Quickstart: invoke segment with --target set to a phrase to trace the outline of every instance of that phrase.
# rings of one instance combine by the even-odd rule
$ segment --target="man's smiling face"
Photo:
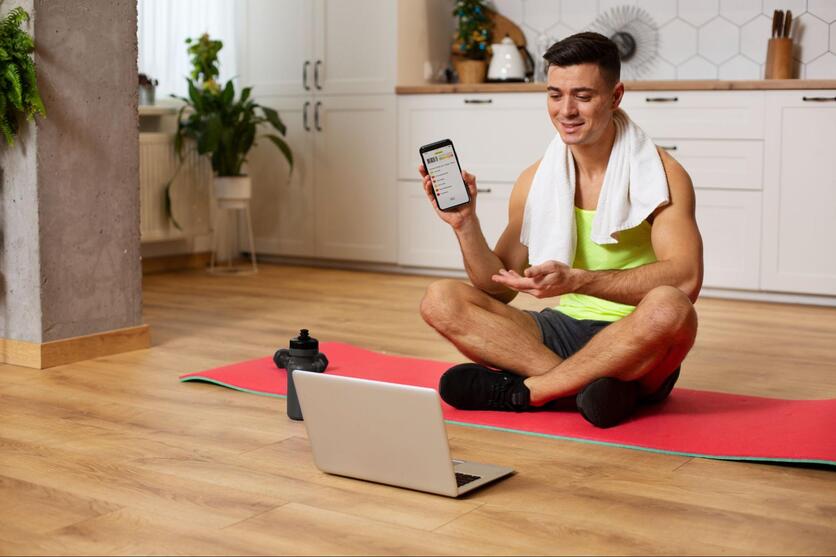
[[[547,84],[548,88],[548,111],[553,124],[565,144],[570,145],[592,144],[599,140],[606,130],[614,111],[618,106],[623,95],[623,86],[619,81],[612,85],[602,74],[598,65],[589,63],[561,67],[553,65],[549,67]]]

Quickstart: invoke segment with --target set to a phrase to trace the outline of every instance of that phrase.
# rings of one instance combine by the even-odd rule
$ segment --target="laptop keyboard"
[[[462,473],[456,472],[455,474],[458,488],[481,478],[480,476],[470,475]]]

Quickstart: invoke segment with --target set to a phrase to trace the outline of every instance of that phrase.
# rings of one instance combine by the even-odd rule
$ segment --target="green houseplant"
[[[45,116],[46,112],[37,87],[35,68],[33,57],[34,42],[31,36],[21,28],[22,24],[29,21],[29,13],[17,6],[0,20],[0,130],[8,145],[13,145],[19,129],[21,116],[31,120],[37,115]]]
[[[175,137],[175,148],[182,161],[184,141],[189,138],[194,141],[198,154],[209,156],[215,176],[215,192],[218,197],[219,184],[236,183],[241,195],[249,196],[249,178],[242,173],[242,168],[252,147],[256,144],[258,129],[262,124],[269,125],[274,133],[261,135],[272,142],[287,161],[292,173],[293,165],[292,152],[285,140],[286,127],[275,110],[258,104],[251,97],[252,87],[244,87],[237,99],[234,83],[230,79],[223,88],[214,80],[219,74],[217,57],[222,45],[221,41],[212,40],[205,34],[196,40],[187,39],[193,67],[191,77],[187,78],[188,97],[176,97],[184,103],[178,114],[178,127]],[[173,223],[179,228],[171,210],[170,183],[166,189],[166,208]]]
[[[461,82],[466,83],[483,82],[487,68],[488,46],[491,42],[493,24],[484,0],[456,0],[453,14],[457,19],[457,31],[456,35],[457,53],[460,57],[456,62],[456,68]]]

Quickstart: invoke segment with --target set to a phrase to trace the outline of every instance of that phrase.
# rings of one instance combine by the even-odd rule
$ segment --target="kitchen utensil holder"
[[[793,76],[793,59],[792,55],[793,47],[793,39],[784,37],[786,38],[772,38],[768,40],[767,55],[765,66],[765,79],[791,79]]]

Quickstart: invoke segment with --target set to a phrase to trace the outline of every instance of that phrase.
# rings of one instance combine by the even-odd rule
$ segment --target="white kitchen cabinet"
[[[396,81],[396,58],[394,50],[396,35],[396,2],[389,0],[246,0],[242,6],[242,73],[259,95],[302,95],[312,93],[330,94],[391,93]]]
[[[311,101],[294,97],[260,97],[259,102],[278,111],[287,128],[286,140],[293,152],[294,162],[293,173],[289,174],[288,164],[270,140],[260,139],[248,158],[247,171],[252,179],[253,195],[251,209],[257,254],[264,254],[309,257],[315,255],[315,216],[313,142],[313,109]]]
[[[729,191],[705,189],[696,189],[696,216],[703,240],[704,254],[704,286],[717,288],[758,289],[759,285],[761,206],[761,193],[750,191]]]
[[[398,234],[399,238],[398,263],[405,266],[453,269],[460,270],[464,269],[461,253],[458,242],[452,229],[438,217],[423,191],[422,182],[415,180],[403,180],[398,182]],[[477,211],[482,230],[489,246],[493,248],[507,225],[508,219],[508,205],[512,184],[484,182],[480,180],[478,184]]]
[[[315,56],[313,63],[314,87],[323,94],[346,94],[393,93],[396,81],[397,9],[398,3],[392,0],[317,0],[315,4]]]
[[[395,220],[396,206],[394,149],[395,95],[366,96],[284,97],[259,98],[259,102],[278,110],[287,127],[287,140],[294,154],[295,165],[292,175],[288,176],[287,164],[269,140],[262,140],[249,157],[248,172],[253,178],[253,219],[257,253],[265,255],[316,257],[375,262],[395,262],[397,241]]]
[[[763,140],[717,139],[684,139],[653,137],[655,144],[665,149],[686,169],[696,189],[751,190],[759,192],[762,188],[763,150]]]
[[[832,247],[836,234],[836,90],[775,92],[769,95],[767,109],[768,119],[764,181],[763,256],[762,287],[768,290],[829,295],[836,295],[836,248]]]
[[[314,169],[315,212],[317,255],[322,258],[395,263],[397,250],[395,161],[393,140],[395,136],[395,95],[374,95],[370,96],[333,96],[317,100],[314,106]]]
[[[764,91],[626,91],[621,106],[652,138],[713,139],[763,139],[763,120],[765,96]]]
[[[246,0],[240,3],[242,13],[241,38],[241,69],[244,80],[248,85],[253,85],[256,93],[262,96],[289,95],[301,95],[313,88],[313,64],[315,60],[314,43],[314,3],[309,0]]]
[[[257,254],[392,263],[396,260],[395,102],[397,3],[389,0],[245,0],[242,36],[242,84],[253,85],[256,101],[277,109],[288,127],[286,138],[297,162],[292,176],[288,178],[286,165],[272,144],[264,140],[250,156],[248,170],[253,178],[253,222]]]
[[[448,138],[453,141],[462,167],[482,180],[494,182],[514,182],[523,170],[541,158],[556,132],[547,113],[545,94],[523,93],[461,95],[457,94],[399,96],[398,101],[399,118],[398,167],[398,179],[415,179],[420,161],[418,150],[421,145]]]
[[[758,289],[760,280],[761,227],[761,197],[764,141],[763,132],[764,92],[665,91],[631,91],[626,93],[622,106],[634,121],[647,132],[658,146],[667,150],[687,171],[695,188],[697,221],[703,239],[704,255],[704,287],[729,289]]]

